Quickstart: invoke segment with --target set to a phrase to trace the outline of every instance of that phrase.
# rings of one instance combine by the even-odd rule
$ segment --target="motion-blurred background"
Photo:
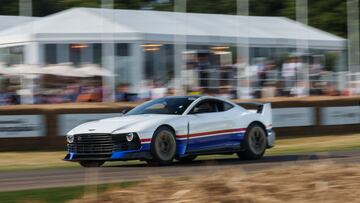
[[[1,0],[0,9],[0,106],[0,133],[2,150],[52,148],[65,148],[64,135],[75,126],[84,122],[119,115],[123,109],[131,108],[143,101],[170,95],[210,95],[232,99],[272,102],[274,126],[279,136],[319,133],[356,131],[360,120],[359,96],[360,91],[359,24],[359,0],[335,0],[319,1],[297,0],[143,0],[15,0]],[[342,125],[354,125],[344,129]]]
[[[200,94],[209,94],[235,99],[242,99],[285,96],[338,95],[360,95],[359,36],[359,9],[357,0],[340,0],[318,1],[296,0],[269,1],[255,0],[176,0],[134,0],[130,1],[104,0],[35,0],[1,0],[0,13],[0,105],[118,101],[140,101],[169,95]]]

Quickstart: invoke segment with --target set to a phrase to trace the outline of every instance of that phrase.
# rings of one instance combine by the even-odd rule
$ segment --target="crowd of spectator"
[[[186,88],[190,93],[194,92],[226,97],[227,98],[242,98],[246,99],[253,98],[273,97],[325,95],[327,96],[348,95],[356,95],[360,94],[359,89],[357,85],[348,85],[344,80],[339,83],[339,79],[342,73],[330,71],[335,67],[325,67],[323,57],[325,56],[317,55],[311,56],[289,56],[280,61],[269,58],[256,58],[251,65],[246,64],[242,59],[238,59],[235,64],[227,64],[217,65],[211,64],[209,59],[203,56],[197,57],[188,57],[190,60],[183,74],[185,79]]]
[[[324,65],[318,57],[309,57],[306,63],[302,57],[290,57],[285,59],[283,63],[277,64],[273,59],[268,59],[258,62],[252,70],[254,70],[252,77],[253,97],[257,98],[264,97],[287,96],[303,96],[322,95],[331,96],[348,95],[347,91],[349,87],[345,87],[342,89],[338,88],[339,86],[338,81],[339,73],[332,72],[327,70]]]
[[[336,76],[334,72],[327,71],[321,59],[317,57],[313,57],[306,63],[302,57],[288,57],[281,62],[270,59],[261,58],[255,60],[253,64],[247,65],[243,60],[238,59],[235,64],[219,65],[213,65],[207,56],[202,56],[195,59],[195,57],[185,65],[181,74],[181,86],[180,90],[171,85],[157,81],[142,81],[143,85],[135,91],[130,84],[123,83],[119,84],[115,87],[115,95],[111,95],[112,92],[110,88],[102,85],[101,78],[97,78],[97,82],[91,81],[79,81],[75,78],[72,82],[67,81],[55,87],[44,87],[38,86],[33,93],[32,98],[32,103],[41,104],[46,104],[80,102],[125,101],[143,101],[171,95],[210,95],[233,99],[241,98],[245,99],[252,98],[274,97],[283,96],[301,96],[324,95],[330,96],[345,95],[359,95],[360,91],[359,84],[351,85],[347,85],[346,88],[339,89]],[[27,93],[18,86],[9,85],[2,91],[0,91],[0,105],[7,105],[25,103]],[[105,98],[114,98],[109,100]]]

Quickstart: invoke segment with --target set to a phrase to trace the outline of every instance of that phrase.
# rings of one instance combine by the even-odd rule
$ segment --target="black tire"
[[[260,124],[254,123],[249,126],[247,131],[246,131],[244,140],[241,146],[242,146],[243,151],[238,152],[237,154],[240,159],[249,160],[256,160],[262,158],[265,152],[267,144],[267,140],[266,133],[264,129]]]
[[[151,165],[170,165],[175,157],[177,148],[176,143],[176,139],[173,130],[167,127],[159,127],[155,132],[152,139],[150,153],[151,151],[152,158],[151,160],[147,160],[147,162]]]
[[[176,160],[180,161],[178,162],[187,163],[193,161],[195,159],[196,159],[197,156],[195,155],[191,155],[183,157],[177,157]]]
[[[88,168],[95,167],[100,167],[106,162],[104,161],[80,161],[79,164],[84,167]]]

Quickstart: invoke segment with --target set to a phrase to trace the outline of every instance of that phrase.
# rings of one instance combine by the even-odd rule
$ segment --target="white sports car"
[[[191,161],[199,155],[216,154],[231,154],[235,153],[242,159],[260,159],[264,154],[266,149],[274,146],[275,136],[272,127],[271,104],[251,103],[237,104],[227,100],[208,96],[173,96],[152,100],[139,105],[122,116],[85,123],[74,128],[67,134],[68,150],[65,160],[79,162],[82,166],[89,167],[101,166],[105,161],[128,160],[143,160],[153,164],[164,165],[171,163],[175,159],[182,161]],[[247,110],[243,106],[252,104],[257,108]]]

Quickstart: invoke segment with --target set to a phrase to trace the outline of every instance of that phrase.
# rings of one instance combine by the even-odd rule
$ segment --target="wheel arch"
[[[154,165],[167,165],[171,163],[175,157],[177,152],[176,136],[174,128],[170,125],[166,124],[161,124],[163,125],[160,125],[154,130],[150,145],[150,151],[152,158],[148,160],[147,160],[149,164]],[[165,160],[161,159],[157,153],[156,153],[154,140],[154,136],[156,136],[157,131],[162,128],[165,128],[170,130],[171,131],[175,141],[175,153],[173,157],[169,160]]]
[[[163,127],[169,128],[174,134],[175,137],[176,135],[176,131],[175,130],[171,125],[167,124],[163,124],[159,126],[155,129],[154,133],[159,129]]]
[[[154,132],[155,135],[156,130],[157,130],[162,127],[165,127],[169,129],[173,132],[174,137],[176,141],[177,153],[176,151],[177,156],[183,156],[186,152],[188,144],[188,141],[186,140],[178,140],[177,137],[175,129],[172,125],[167,124],[163,124],[159,126]]]
[[[268,133],[265,132],[267,132],[266,129],[265,125],[260,121],[256,120],[257,121],[253,121],[248,125],[247,130],[248,130],[251,125],[257,124],[262,127],[265,133],[266,137],[268,137]]]
[[[266,128],[264,124],[261,121],[255,120],[251,122],[250,122],[246,129],[245,136],[244,140],[240,142],[241,146],[240,146],[242,150],[238,152],[237,153],[239,157],[240,158],[248,160],[255,160],[261,158],[264,154],[266,150],[266,146],[268,141],[268,133],[266,133]],[[264,149],[261,153],[254,152],[248,141],[249,139],[247,138],[248,136],[252,125],[260,126],[264,131],[266,137],[265,141],[266,143]]]

